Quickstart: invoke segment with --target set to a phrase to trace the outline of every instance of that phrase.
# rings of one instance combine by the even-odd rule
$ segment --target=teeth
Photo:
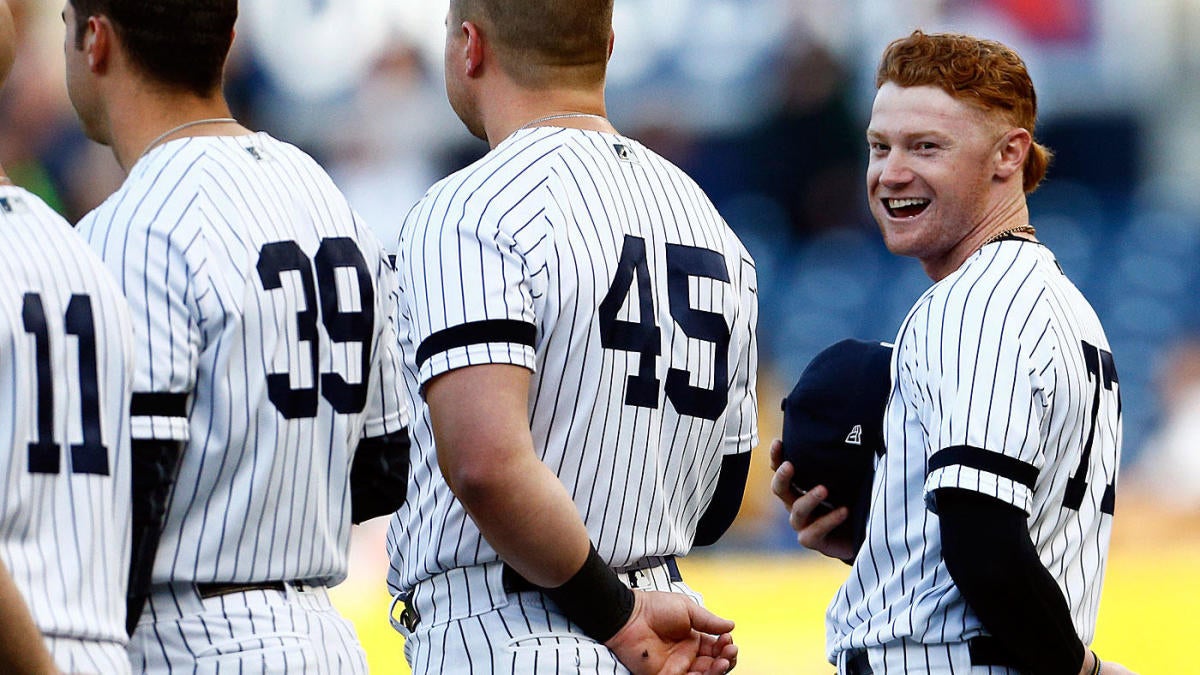
[[[928,202],[928,200],[919,198],[907,198],[905,199],[888,199],[887,201],[889,208],[896,209],[922,205]]]

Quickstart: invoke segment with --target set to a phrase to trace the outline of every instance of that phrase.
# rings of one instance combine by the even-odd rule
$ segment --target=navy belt
[[[999,641],[990,636],[978,636],[967,640],[972,665],[981,666],[994,666],[1014,668],[1022,667],[1011,656]],[[863,649],[853,649],[847,653],[844,670],[844,675],[874,675],[868,659],[867,651]]]
[[[675,555],[649,557],[628,566],[614,569],[614,573],[624,577],[626,582],[633,588],[638,588],[637,572],[662,566],[667,568],[669,579],[673,582],[683,582],[675,557]],[[543,589],[528,581],[506,563],[503,567],[502,577],[504,590],[508,593],[515,593],[535,591],[539,592]]]
[[[631,587],[638,588],[637,572],[662,566],[667,568],[669,579],[673,582],[682,582],[682,577],[674,555],[649,557],[631,565],[613,569],[620,576],[624,576]],[[543,589],[531,583],[505,563],[502,568],[502,582],[505,593],[541,592]],[[399,623],[410,631],[414,631],[422,619],[412,604],[412,591],[399,595],[398,601],[406,605],[399,617]]]
[[[269,590],[283,592],[287,591],[284,581],[269,581],[265,582],[227,583],[196,583],[195,587],[200,599],[208,599],[230,594],[259,590]]]

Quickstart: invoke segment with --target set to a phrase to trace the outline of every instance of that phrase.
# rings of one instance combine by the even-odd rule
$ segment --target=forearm
[[[558,587],[579,570],[588,554],[590,543],[587,531],[572,500],[555,474],[530,452],[490,469],[477,478],[461,479],[451,483],[451,487],[474,521],[487,541],[507,564],[533,584],[545,587]]]
[[[474,367],[448,373],[427,384],[426,393],[442,475],[489,543],[512,569],[546,593],[565,615],[596,641],[605,642],[627,623],[634,608],[633,593],[622,584],[604,560],[594,553],[583,520],[562,482],[535,454],[527,414],[529,370],[499,365]],[[478,392],[489,392],[486,402]]]
[[[937,499],[945,563],[956,585],[990,634],[1002,643],[1012,656],[1033,672],[1055,675],[1073,675],[1090,663],[1087,652],[1076,633],[1067,603],[1054,579],[1041,563],[1029,536],[1024,512],[990,497],[953,488],[937,490]]]
[[[126,631],[131,637],[135,630],[151,585],[153,568],[166,517],[170,498],[178,473],[186,443],[182,441],[166,440],[134,439],[132,445],[131,488],[131,553],[127,589]]]

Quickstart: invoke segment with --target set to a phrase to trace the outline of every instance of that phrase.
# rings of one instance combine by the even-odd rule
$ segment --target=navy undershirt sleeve
[[[362,439],[358,444],[352,464],[350,477],[352,520],[353,524],[359,524],[369,519],[389,514],[401,508],[406,497],[410,471],[409,462],[410,439],[407,428],[384,436]]]
[[[1057,583],[1040,561],[1029,534],[1026,515],[1022,510],[987,495],[956,488],[941,488],[935,492],[944,559],[955,584],[990,634],[1006,648],[1013,659],[1031,673],[1053,675],[1077,675],[1084,661],[1086,649],[1074,629],[1069,608]]]
[[[694,542],[694,546],[707,546],[716,542],[731,525],[740,509],[749,472],[751,453],[747,452],[727,456],[723,458],[717,486],[710,504],[702,516],[698,524]]]

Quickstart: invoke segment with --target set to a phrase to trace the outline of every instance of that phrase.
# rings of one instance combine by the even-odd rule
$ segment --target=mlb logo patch
[[[613,144],[613,149],[618,159],[622,161],[631,162],[636,162],[637,158],[630,146],[623,144]]]

